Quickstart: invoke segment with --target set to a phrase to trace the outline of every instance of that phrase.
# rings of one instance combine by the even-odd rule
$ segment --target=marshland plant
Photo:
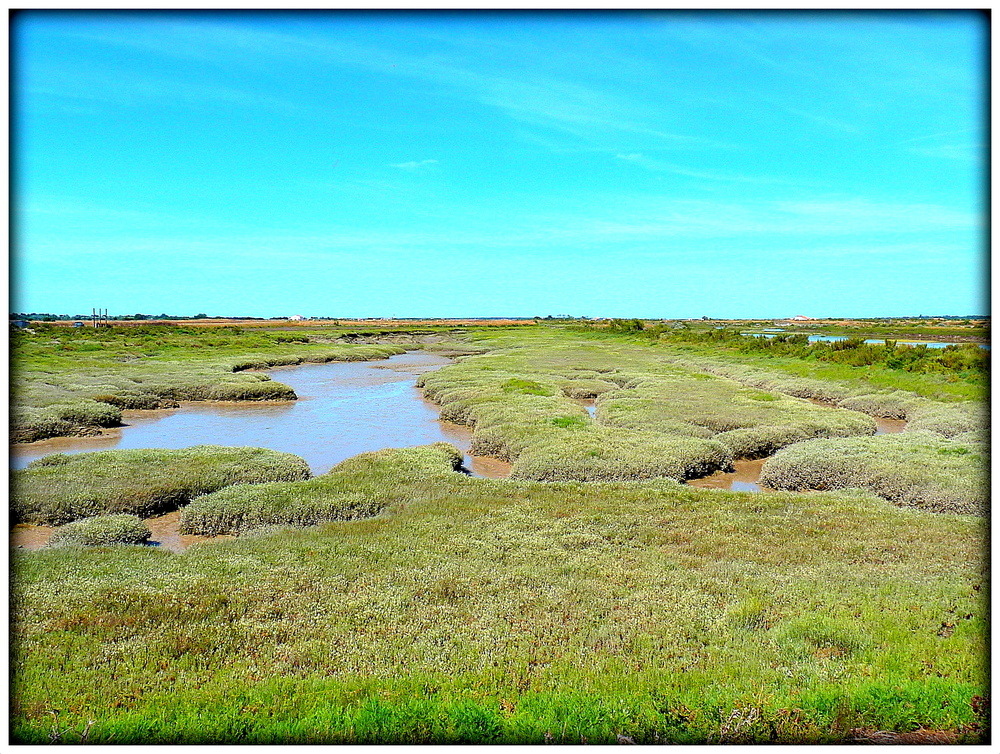
[[[40,322],[14,332],[12,442],[106,433],[129,416],[195,402],[296,401],[271,366],[382,359],[417,348],[451,357],[450,363],[416,380],[443,420],[468,427],[472,453],[510,463],[509,478],[487,479],[462,474],[463,454],[447,443],[361,453],[316,476],[298,456],[265,447],[155,448],[49,455],[12,474],[12,522],[57,527],[48,547],[13,550],[13,737],[21,742],[160,743],[617,743],[924,741],[982,742],[987,730],[986,474],[989,452],[986,394],[988,353],[973,341],[936,349],[898,342],[921,323],[854,323],[846,340],[810,342],[804,328],[758,339],[761,322],[541,321],[518,326],[447,325],[245,327],[137,324],[78,329]],[[761,492],[735,492],[687,485],[747,459],[762,459]],[[179,509],[181,532],[218,538],[175,552],[149,546],[148,517]],[[884,417],[906,424],[899,434],[876,434]],[[985,330],[967,327],[962,334],[985,341]]]

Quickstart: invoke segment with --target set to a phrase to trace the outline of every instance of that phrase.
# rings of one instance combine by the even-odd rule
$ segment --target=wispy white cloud
[[[67,109],[79,111],[79,102],[94,103],[107,103],[130,107],[138,107],[154,102],[159,106],[202,107],[208,104],[285,114],[300,113],[313,108],[287,98],[275,96],[253,85],[218,84],[177,74],[160,74],[117,68],[73,67],[53,66],[40,75],[29,76],[25,90],[29,94],[64,100]],[[44,76],[44,84],[34,83]]]
[[[164,24],[157,34],[137,33],[125,36],[92,29],[78,36],[109,45],[136,48],[162,56],[209,64],[221,60],[258,69],[262,59],[290,59],[300,63],[313,62],[328,67],[331,63],[377,72],[383,75],[411,79],[436,87],[440,96],[457,97],[498,112],[520,124],[566,135],[591,146],[630,137],[646,138],[653,148],[668,149],[733,148],[730,144],[696,134],[672,132],[657,125],[662,116],[662,107],[620,90],[615,91],[550,74],[529,67],[485,72],[479,66],[467,61],[469,51],[451,55],[437,43],[432,52],[424,54],[308,33],[296,34],[187,22]],[[193,90],[187,96],[237,99],[240,94]]]
[[[438,163],[439,161],[435,159],[426,159],[418,161],[411,161],[400,163],[390,164],[391,167],[399,168],[409,171],[416,171],[421,169]]]
[[[642,153],[616,153],[615,158],[624,162],[636,165],[648,170],[659,172],[666,172],[681,176],[704,180],[730,183],[788,185],[806,186],[814,183],[766,175],[750,175],[692,168],[648,156]]]
[[[896,146],[902,147],[907,152],[920,156],[970,162],[980,161],[985,164],[986,152],[983,143],[974,137],[975,131],[971,129],[960,129],[951,131],[922,135],[898,142]]]

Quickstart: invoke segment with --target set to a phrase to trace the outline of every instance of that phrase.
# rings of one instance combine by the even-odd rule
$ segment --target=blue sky
[[[190,14],[32,12],[19,15],[14,26],[14,266],[12,310],[75,313],[105,306],[112,313],[344,316],[616,316],[667,317],[889,316],[986,312],[984,19],[972,13],[806,14],[746,13],[404,13]]]

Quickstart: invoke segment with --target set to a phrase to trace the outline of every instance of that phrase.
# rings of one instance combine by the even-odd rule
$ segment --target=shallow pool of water
[[[466,453],[466,467],[473,475],[497,478],[507,476],[510,466],[497,460],[468,456],[472,433],[464,427],[440,421],[437,406],[424,398],[415,384],[418,375],[451,364],[451,359],[419,350],[372,362],[335,362],[278,368],[268,371],[273,379],[293,387],[300,399],[292,402],[240,403],[186,402],[181,408],[162,411],[124,412],[124,425],[98,437],[56,438],[11,448],[11,467],[22,468],[33,460],[56,452],[73,453],[132,448],[183,448],[201,444],[262,447],[297,454],[307,461],[314,475],[326,473],[337,463],[360,453],[388,448],[403,448],[443,441],[451,443]]]
[[[690,480],[686,483],[692,486],[701,488],[751,492],[770,491],[770,488],[763,488],[759,482],[762,467],[767,459],[737,460],[733,462],[734,472],[717,472],[705,477]]]

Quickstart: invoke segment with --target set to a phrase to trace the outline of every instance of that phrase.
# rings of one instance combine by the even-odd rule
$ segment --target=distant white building
[[[793,317],[792,316],[792,321],[811,321],[815,319],[804,315],[798,315]]]
[[[295,314],[297,315],[293,315],[288,318],[289,321],[301,321],[305,319],[305,317],[301,315]]]

